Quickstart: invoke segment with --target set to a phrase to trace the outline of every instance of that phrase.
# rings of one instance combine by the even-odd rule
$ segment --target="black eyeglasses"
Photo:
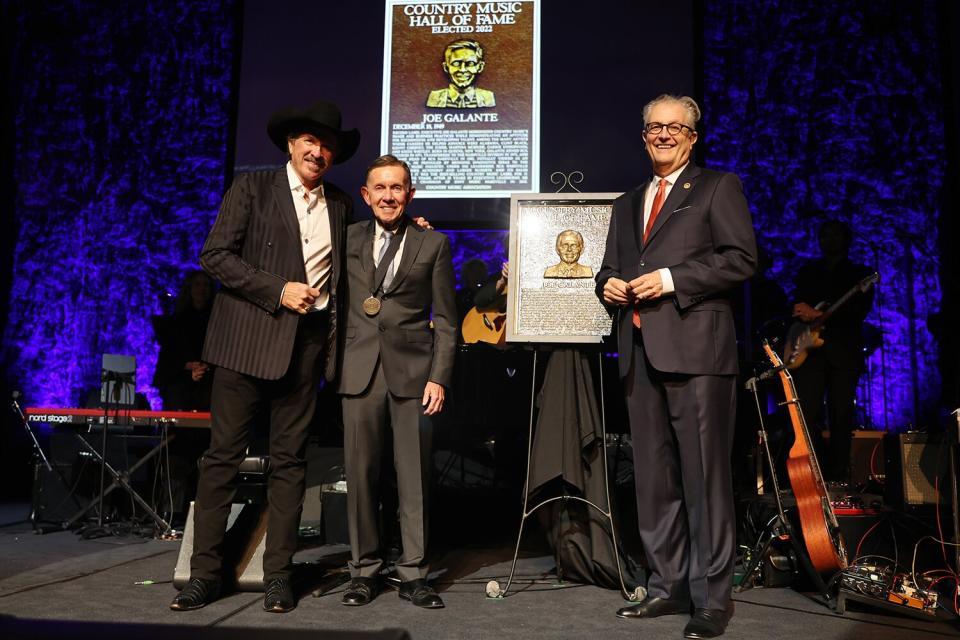
[[[686,125],[678,123],[673,123],[667,124],[655,122],[652,122],[647,124],[643,130],[645,134],[658,135],[665,127],[669,134],[675,136],[680,134],[684,129],[688,130],[692,133],[695,130]]]

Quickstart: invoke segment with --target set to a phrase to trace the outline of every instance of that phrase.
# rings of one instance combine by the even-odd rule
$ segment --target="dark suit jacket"
[[[645,245],[641,247],[643,202],[646,183],[615,199],[602,267],[597,275],[597,295],[603,300],[603,285],[612,276],[628,281],[661,268],[670,268],[676,293],[640,305],[642,337],[645,351],[652,366],[659,371],[686,374],[735,374],[737,370],[736,340],[728,290],[752,275],[756,269],[757,252],[750,214],[740,180],[733,174],[698,168],[691,162],[680,175],[660,211]],[[632,360],[632,307],[608,307],[618,314],[615,324],[620,352],[619,367],[621,377],[626,376]]]
[[[370,295],[375,271],[373,249],[375,222],[371,220],[353,225],[348,231],[346,268],[348,281],[344,358],[338,391],[350,395],[360,394],[367,388],[380,358],[390,393],[402,397],[421,397],[428,380],[449,388],[452,378],[456,341],[457,314],[451,253],[448,238],[444,235],[407,221],[402,257],[390,288],[383,296],[381,311],[375,316],[368,316],[362,309],[362,301]],[[434,328],[430,329],[431,309]]]
[[[299,227],[286,169],[239,174],[224,197],[218,216],[201,252],[200,262],[205,271],[221,283],[212,311],[204,346],[203,360],[254,377],[271,380],[282,378],[290,362],[300,315],[279,305],[283,286],[287,281],[306,282]],[[331,320],[325,373],[328,380],[336,373],[337,307],[341,302],[340,276],[342,272],[346,227],[352,219],[352,200],[336,186],[324,181],[324,193],[329,213],[332,247],[332,271],[329,283]]]

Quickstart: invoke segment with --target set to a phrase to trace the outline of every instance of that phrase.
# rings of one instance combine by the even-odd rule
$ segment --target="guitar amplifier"
[[[946,438],[942,434],[912,433],[888,434],[884,439],[886,466],[886,504],[900,509],[926,507],[937,505],[947,507],[950,503],[949,470],[949,450]]]
[[[852,436],[850,454],[850,481],[852,485],[865,485],[871,480],[882,480],[885,474],[885,460],[883,440],[887,432],[863,430],[854,430]]]

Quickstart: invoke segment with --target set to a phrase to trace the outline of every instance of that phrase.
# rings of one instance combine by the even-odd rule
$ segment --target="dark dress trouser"
[[[249,442],[249,430],[257,414],[269,410],[270,422],[269,451],[271,468],[268,481],[268,524],[263,564],[264,580],[289,576],[296,547],[299,524],[305,490],[306,446],[309,425],[315,409],[317,390],[322,374],[329,318],[327,311],[306,314],[300,319],[290,364],[286,374],[277,381],[263,380],[220,367],[215,370],[211,403],[211,443],[201,462],[197,496],[194,507],[194,549],[191,561],[191,577],[213,579],[221,576],[222,548],[227,520],[236,492],[236,478]]]
[[[426,578],[429,570],[426,558],[428,539],[428,498],[432,429],[432,418],[423,415],[422,397],[404,398],[390,394],[381,364],[378,360],[369,386],[361,395],[343,396],[344,450],[348,492],[348,517],[352,556],[349,565],[352,577],[376,578],[383,566],[379,517],[381,456],[392,455],[397,474],[403,554],[396,564],[396,571],[402,581]],[[392,432],[392,451],[384,445],[390,441],[387,430]],[[394,514],[384,514],[384,518],[391,518]]]
[[[735,523],[730,456],[734,431],[736,379],[734,375],[682,375],[657,372],[647,362],[639,331],[634,331],[633,366],[623,380],[632,437],[640,535],[649,566],[648,593],[652,597],[691,599],[696,608],[725,609],[730,602],[735,554]]]

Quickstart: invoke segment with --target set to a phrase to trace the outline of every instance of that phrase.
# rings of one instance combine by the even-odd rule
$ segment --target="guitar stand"
[[[536,396],[536,378],[538,349],[534,346],[531,381],[531,400],[528,430],[528,449],[527,453],[523,511],[509,575],[506,584],[501,588],[498,581],[492,579],[486,586],[485,592],[488,598],[502,598],[506,596],[514,578],[522,535],[526,520],[541,507],[559,500],[565,502],[572,500],[584,503],[604,516],[609,523],[614,555],[616,562],[621,591],[624,598],[630,601],[638,601],[647,595],[644,587],[638,587],[633,591],[628,591],[624,581],[615,526],[612,515],[606,446],[605,405],[603,391],[604,387],[602,353],[598,353],[599,367],[601,422],[601,435],[600,444],[602,451],[604,487],[606,499],[606,509],[580,496],[563,495],[545,499],[529,510],[530,470],[532,455],[534,416],[534,411]],[[562,567],[557,559],[558,575],[562,581]]]
[[[751,391],[757,408],[759,425],[758,434],[760,440],[763,444],[771,478],[778,513],[769,521],[760,535],[752,551],[750,564],[745,569],[744,575],[735,590],[738,594],[747,589],[754,576],[759,570],[774,540],[788,540],[798,560],[827,606],[832,610],[837,611],[837,602],[831,587],[822,578],[813,566],[806,549],[801,545],[785,512],[781,498],[775,464],[770,448],[757,389],[758,377],[752,377],[746,383],[747,389]]]

